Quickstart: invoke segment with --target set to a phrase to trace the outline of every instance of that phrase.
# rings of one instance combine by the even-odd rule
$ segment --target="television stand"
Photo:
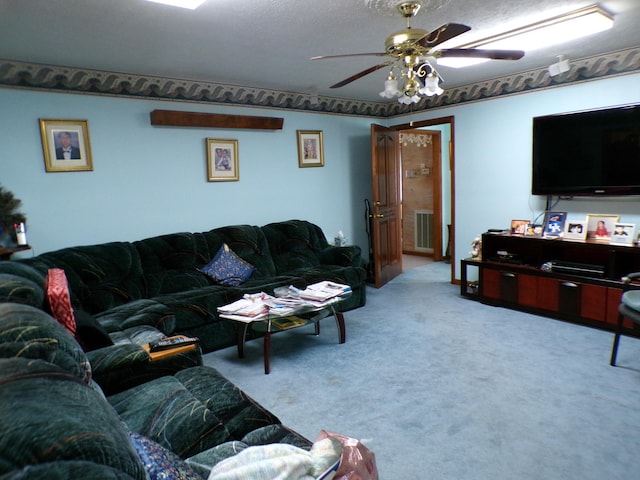
[[[482,237],[482,260],[472,259],[461,259],[461,295],[491,305],[505,307],[613,331],[617,320],[617,311],[622,293],[622,277],[633,272],[640,271],[640,248],[635,246],[617,245],[590,240],[582,241],[486,233]],[[630,322],[625,322],[625,334],[640,336],[640,329]],[[468,282],[468,271],[472,268],[477,270],[477,281]],[[505,251],[510,259],[517,258],[518,263],[500,260],[505,257]]]

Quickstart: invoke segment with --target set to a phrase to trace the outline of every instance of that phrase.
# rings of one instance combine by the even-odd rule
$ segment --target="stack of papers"
[[[315,301],[323,302],[333,298],[341,296],[351,292],[350,286],[328,281],[323,281],[310,285],[304,290],[300,292],[300,298]]]
[[[263,292],[252,294],[246,294],[240,299],[230,304],[218,308],[218,312],[225,317],[246,322],[262,319],[269,316],[280,317],[290,316],[304,309],[321,307],[336,302],[340,296],[350,293],[350,286],[328,281],[323,281],[309,286],[304,290],[295,290],[299,293],[297,297],[288,296],[277,298]]]

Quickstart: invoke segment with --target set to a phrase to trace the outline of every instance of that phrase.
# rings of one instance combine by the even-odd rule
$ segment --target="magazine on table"
[[[263,292],[252,294],[246,294],[240,299],[227,305],[218,307],[218,312],[226,318],[243,321],[252,321],[265,318],[269,315],[283,317],[294,313],[306,307],[319,308],[335,302],[342,296],[351,292],[351,288],[347,285],[326,281],[322,281],[308,286],[304,291],[291,286],[279,291],[285,296],[274,297]]]

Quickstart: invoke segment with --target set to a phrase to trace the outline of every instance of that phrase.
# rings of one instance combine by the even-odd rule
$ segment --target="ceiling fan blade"
[[[483,58],[501,60],[518,60],[524,56],[525,52],[521,50],[501,50],[453,48],[451,49],[446,49],[430,52],[437,58],[453,57],[464,58]]]
[[[346,85],[367,75],[387,66],[394,62],[388,61],[390,62],[385,62],[381,64],[376,65],[360,72],[331,86],[330,88],[339,88]]]
[[[415,42],[424,47],[434,47],[442,43],[466,32],[472,29],[471,27],[461,24],[453,23],[449,23],[441,26]]]
[[[315,56],[310,58],[311,60],[315,60],[335,58],[355,57],[358,56],[386,56],[387,54],[388,53],[381,52],[378,52],[374,53],[363,53],[349,54],[331,55],[327,55]]]

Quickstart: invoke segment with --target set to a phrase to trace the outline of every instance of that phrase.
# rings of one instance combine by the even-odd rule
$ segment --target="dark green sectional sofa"
[[[221,227],[199,233],[174,233],[132,242],[112,242],[99,245],[71,247],[20,260],[0,262],[0,300],[29,304],[47,310],[43,291],[46,273],[52,268],[64,269],[69,285],[73,307],[90,314],[114,337],[131,338],[131,329],[152,328],[165,335],[182,334],[198,337],[203,351],[208,352],[236,344],[236,328],[233,323],[218,317],[217,307],[234,301],[246,293],[261,292],[272,293],[275,287],[292,284],[300,288],[317,281],[326,279],[350,285],[354,293],[339,306],[344,311],[363,306],[366,300],[365,274],[359,246],[336,247],[329,244],[319,226],[303,220],[290,220],[261,226],[239,225]],[[239,286],[225,286],[217,284],[199,270],[213,258],[224,243],[256,269],[250,278]]]
[[[93,377],[93,366],[75,338],[52,317],[41,309],[24,304],[2,303],[0,307],[0,480],[37,479],[57,480],[76,479],[124,480],[157,478],[191,480],[206,479],[212,467],[222,460],[235,455],[248,447],[283,442],[309,451],[312,443],[287,427],[213,368],[201,366],[186,368],[137,385],[112,395],[105,395]]]

